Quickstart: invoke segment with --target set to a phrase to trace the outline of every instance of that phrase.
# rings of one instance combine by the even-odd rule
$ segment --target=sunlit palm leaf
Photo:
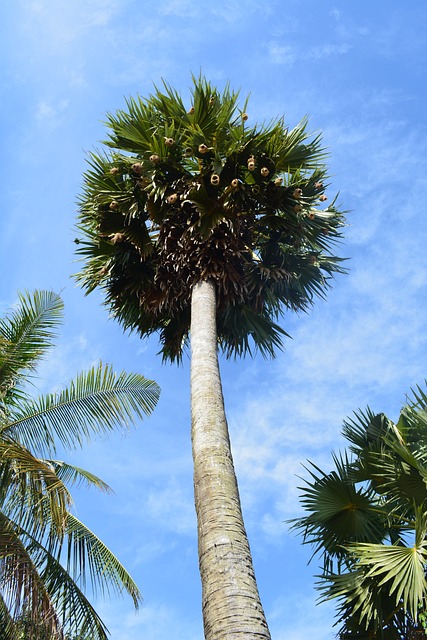
[[[107,640],[108,630],[85,595],[77,580],[71,576],[69,571],[61,564],[59,557],[36,539],[23,533],[23,537],[26,543],[26,547],[36,567],[47,593],[56,611],[60,612],[60,620],[65,631],[74,634],[79,634],[84,638],[89,638],[93,640]],[[103,580],[101,575],[98,580]]]
[[[112,493],[112,490],[102,479],[88,471],[79,467],[67,463],[63,461],[53,460],[48,460],[58,478],[66,485],[74,484],[81,485],[86,485],[88,488],[92,486],[106,493]]]
[[[141,600],[141,595],[135,583],[123,566],[100,539],[72,514],[68,514],[66,530],[68,542],[68,571],[82,576],[89,574],[91,579],[91,585],[94,592],[108,593],[110,589],[120,594],[125,590],[132,598],[136,608]]]
[[[27,448],[16,442],[8,440],[0,440],[0,449],[1,471],[5,470],[6,465],[9,470],[7,492],[3,497],[0,507],[4,513],[12,517],[23,526],[27,526],[30,521],[35,530],[42,532],[48,526],[59,535],[62,535],[64,529],[67,511],[72,501],[68,490],[56,473],[52,465],[47,461],[34,457]],[[2,472],[2,481],[5,477]]]
[[[100,478],[78,467],[45,457],[54,453],[57,440],[64,446],[75,448],[94,435],[116,428],[125,428],[151,413],[158,399],[159,389],[155,383],[138,374],[114,373],[111,367],[99,365],[79,376],[63,391],[32,400],[22,388],[51,341],[62,314],[62,302],[56,294],[39,291],[19,297],[19,305],[0,324],[0,636],[6,640],[22,640],[23,633],[35,638],[64,639],[63,630],[91,640],[106,640],[107,629],[82,591],[85,580],[89,579],[94,590],[104,594],[128,592],[136,606],[141,598],[137,587],[121,564],[100,540],[70,513],[71,497],[66,484],[82,483],[109,492],[110,488]]]
[[[387,591],[395,598],[396,605],[402,597],[404,607],[416,621],[420,605],[427,598],[427,583],[425,577],[425,569],[427,562],[427,542],[425,538],[427,531],[427,525],[426,514],[417,508],[415,530],[416,537],[415,544],[411,547],[380,545],[366,543],[349,545],[348,549],[357,559],[359,565],[367,567],[366,578],[379,578],[378,584],[379,588],[387,583]]]
[[[349,441],[353,459],[334,460],[338,470],[327,474],[318,469],[310,472],[312,480],[303,488],[302,503],[309,513],[306,517],[297,519],[294,525],[326,560],[319,584],[323,599],[338,598],[339,621],[343,624],[339,638],[397,638],[417,637],[424,632],[417,620],[418,613],[425,611],[427,606],[427,526],[426,449],[427,435],[426,393],[418,387],[413,399],[403,408],[398,422],[394,423],[382,414],[375,415],[372,411],[358,412],[344,424],[343,433]],[[377,527],[365,529],[366,537],[345,540],[346,532],[351,535],[352,525],[343,518],[342,537],[334,537],[337,531],[335,516],[341,513],[345,500],[353,490],[369,496],[368,514]],[[342,562],[335,565],[329,559],[341,556]]]
[[[52,341],[56,334],[56,329],[62,320],[63,304],[61,298],[55,293],[43,291],[36,291],[31,294],[18,294],[19,305],[5,317],[0,319],[0,401],[4,402],[9,401],[14,397],[14,388],[19,380],[33,370],[48,348],[52,347]]]
[[[157,384],[137,374],[116,374],[110,366],[103,366],[101,364],[82,374],[69,384],[68,388],[56,394],[49,394],[33,401],[22,403],[12,412],[8,424],[2,428],[5,435],[16,438],[26,446],[37,451],[42,455],[50,455],[55,452],[54,440],[58,440],[66,447],[74,448],[81,445],[93,435],[110,431],[116,427],[125,428],[134,423],[136,418],[142,418],[150,414],[156,403],[159,396],[159,388]]]

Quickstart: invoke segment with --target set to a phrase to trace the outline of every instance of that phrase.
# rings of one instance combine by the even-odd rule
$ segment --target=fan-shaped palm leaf
[[[322,599],[339,598],[338,616],[341,623],[340,638],[406,638],[423,632],[417,619],[419,614],[427,609],[427,493],[426,482],[427,394],[418,387],[413,398],[402,410],[399,420],[396,424],[381,414],[375,415],[368,409],[345,422],[343,432],[349,443],[353,458],[334,459],[337,470],[327,474],[316,468],[316,474],[310,471],[311,479],[303,488],[302,503],[309,515],[295,521],[294,526],[304,534],[304,541],[314,544],[314,553],[321,553],[325,559],[324,570],[319,583]],[[362,525],[359,532],[345,512],[346,505],[352,496],[357,496],[357,500],[367,500],[366,512],[358,523]],[[342,561],[334,565],[331,560],[336,556]]]

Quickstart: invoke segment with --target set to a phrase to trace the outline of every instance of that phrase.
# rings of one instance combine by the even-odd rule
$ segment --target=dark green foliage
[[[177,92],[167,84],[146,99],[128,99],[127,108],[107,117],[108,138],[105,143],[107,151],[91,154],[80,201],[78,252],[85,264],[77,279],[88,293],[98,286],[104,290],[106,304],[125,327],[145,335],[158,331],[163,358],[180,360],[189,333],[191,289],[194,284],[202,279],[214,279],[217,291],[217,318],[219,343],[227,355],[240,355],[256,347],[265,355],[273,355],[286,334],[278,323],[284,309],[306,310],[316,296],[323,296],[334,273],[341,272],[340,259],[330,254],[329,249],[339,238],[344,216],[333,203],[322,210],[326,185],[325,155],[319,136],[312,137],[307,133],[305,120],[289,131],[280,118],[260,127],[247,125],[247,101],[240,110],[237,95],[227,87],[221,93],[201,77],[193,79],[191,104],[185,106]]]
[[[321,600],[338,598],[338,621],[341,625],[339,639],[413,639],[425,637],[425,625],[427,606],[427,396],[421,388],[417,388],[395,424],[383,414],[375,415],[369,410],[358,413],[344,424],[343,434],[350,443],[350,455],[334,456],[335,470],[327,474],[316,467],[309,471],[310,478],[302,489],[301,503],[308,515],[293,521],[293,528],[301,532],[305,543],[313,545],[315,553],[323,559],[323,570],[318,586],[322,593]]]

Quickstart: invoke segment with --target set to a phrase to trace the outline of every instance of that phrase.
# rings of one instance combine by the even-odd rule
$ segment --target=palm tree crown
[[[241,355],[256,346],[264,355],[273,355],[286,333],[277,323],[284,309],[306,310],[316,295],[323,296],[328,286],[330,276],[342,270],[340,259],[328,253],[331,245],[339,239],[344,216],[332,202],[324,209],[326,181],[325,153],[319,136],[309,137],[306,119],[290,131],[280,118],[259,127],[247,125],[247,100],[240,109],[237,94],[227,87],[221,92],[200,76],[193,79],[191,104],[186,107],[179,94],[167,84],[148,98],[128,99],[127,108],[107,117],[108,137],[106,151],[91,154],[80,201],[78,252],[86,264],[77,278],[88,293],[98,286],[105,290],[107,305],[126,328],[135,329],[143,336],[158,331],[164,359],[179,360],[189,334],[191,289],[196,282],[211,279],[216,285],[218,341],[227,355]]]
[[[82,445],[91,435],[127,425],[151,413],[159,394],[158,385],[137,374],[116,373],[108,366],[97,365],[87,372],[78,376],[61,392],[33,398],[28,393],[28,380],[43,355],[52,344],[56,328],[62,317],[62,300],[54,293],[42,291],[20,295],[18,305],[0,321],[0,619],[1,639],[14,640],[29,637],[35,640],[62,640],[75,634],[82,639],[107,640],[107,629],[84,593],[87,580],[94,593],[128,592],[137,607],[140,597],[139,590],[129,574],[103,542],[74,515],[69,487],[78,482],[105,491],[111,490],[104,482],[90,472],[56,459],[56,444],[72,449]]]

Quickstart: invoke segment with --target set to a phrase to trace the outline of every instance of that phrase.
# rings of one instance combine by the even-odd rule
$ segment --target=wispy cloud
[[[336,635],[337,629],[332,629],[333,619],[334,614],[332,605],[328,603],[316,607],[315,598],[315,593],[307,597],[293,596],[291,594],[289,598],[277,600],[269,616],[272,636],[278,640],[306,640],[308,637],[311,640],[333,640]],[[311,615],[306,615],[309,610]],[[285,622],[291,620],[293,622]]]
[[[201,630],[195,621],[185,617],[182,612],[170,607],[156,603],[148,605],[144,603],[139,613],[128,613],[120,604],[112,603],[107,606],[101,603],[98,607],[101,616],[105,621],[114,640],[135,640],[135,638],[148,638],[152,640],[163,640],[168,637],[177,640],[201,640]]]
[[[70,103],[68,99],[62,99],[58,101],[51,101],[49,102],[45,100],[40,101],[36,106],[35,114],[38,121],[51,127],[57,127],[60,123],[63,114],[68,108]]]

